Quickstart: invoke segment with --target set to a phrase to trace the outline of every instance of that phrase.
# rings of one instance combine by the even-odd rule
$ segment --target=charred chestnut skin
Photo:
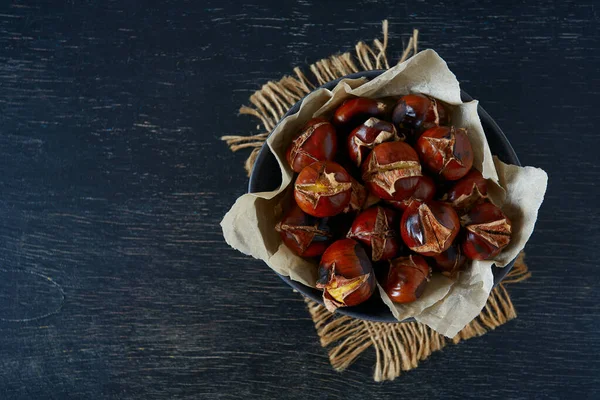
[[[359,243],[351,239],[341,239],[330,245],[323,254],[319,265],[317,287],[323,290],[323,298],[326,308],[333,312],[338,308],[358,305],[369,299],[375,290],[376,284],[372,263],[364,250]]]

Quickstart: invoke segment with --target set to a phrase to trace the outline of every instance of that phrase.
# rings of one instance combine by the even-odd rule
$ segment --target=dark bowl
[[[250,178],[248,190],[249,193],[271,191],[276,190],[282,182],[277,162],[266,143],[261,149],[256,161]],[[480,105],[478,111],[487,140],[493,154],[499,157],[505,163],[517,165],[521,165],[512,147],[504,134],[497,124]],[[374,295],[370,300],[355,307],[339,308],[337,312],[355,318],[378,322],[398,322],[388,308],[378,296]],[[323,305],[321,291],[308,287],[287,277],[279,275],[282,280],[305,296]],[[348,75],[344,77],[325,84],[320,88],[332,89],[341,79],[366,77],[368,79],[373,79],[385,71],[375,70]],[[514,266],[514,260],[504,268],[493,267],[494,285],[498,284]],[[302,100],[299,100],[283,117],[296,113],[299,109]],[[461,92],[462,101],[471,101],[472,99],[467,93]]]

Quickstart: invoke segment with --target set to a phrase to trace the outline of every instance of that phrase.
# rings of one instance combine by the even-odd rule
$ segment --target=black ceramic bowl
[[[278,164],[268,146],[264,144],[259,154],[250,177],[248,193],[272,191],[279,187],[281,180]],[[496,155],[505,163],[521,165],[512,147],[504,134],[497,124],[480,105],[478,111],[492,154]],[[354,307],[339,308],[336,312],[360,319],[381,322],[398,322],[388,308],[378,296],[374,295],[371,299],[366,302]],[[309,287],[280,275],[281,279],[305,296],[323,305],[321,291]],[[352,74],[325,84],[321,88],[332,89],[341,79],[364,77],[371,80],[385,71],[377,70]],[[493,267],[494,282],[495,286],[501,281],[514,265],[514,260],[504,268]],[[302,99],[286,113],[284,117],[296,113],[299,109]],[[461,92],[462,101],[468,101],[473,100],[467,93]]]

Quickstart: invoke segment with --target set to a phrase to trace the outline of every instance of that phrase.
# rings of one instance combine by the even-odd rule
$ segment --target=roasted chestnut
[[[382,284],[383,289],[394,303],[408,303],[417,300],[422,294],[431,275],[431,270],[424,258],[418,255],[411,255],[407,257],[401,257],[391,260],[388,273]]]
[[[474,205],[487,201],[487,184],[481,173],[475,169],[471,169],[468,174],[456,182],[452,188],[451,188],[443,199],[451,203],[459,215],[462,215],[470,210]]]
[[[431,97],[421,94],[410,94],[400,98],[392,113],[392,122],[398,126],[399,132],[414,141],[423,131],[435,126],[444,125],[448,123],[447,113],[443,105],[437,100]]]
[[[401,236],[405,244],[412,250],[426,256],[433,256],[442,253],[448,249],[458,234],[460,229],[460,221],[455,211],[449,204],[435,201],[425,202],[413,201],[403,214],[400,226]]]
[[[392,123],[372,117],[370,118],[351,132],[347,140],[348,154],[353,163],[359,168],[362,162],[368,154],[375,146],[384,142],[401,140],[396,131],[396,129]]]
[[[473,260],[483,260],[492,258],[499,254],[509,243],[511,239],[511,222],[499,208],[490,202],[486,202],[476,206],[461,219],[465,229],[465,234],[462,243],[462,249],[466,257]]]
[[[309,215],[305,213],[294,203],[275,228],[279,233],[285,245],[296,254],[303,257],[311,257],[320,256],[333,241],[333,236],[330,228],[327,223],[327,219],[320,219]]]
[[[351,198],[352,178],[343,167],[336,163],[328,161],[314,163],[304,168],[297,177],[294,187],[294,198],[301,209],[307,214],[318,217],[323,217],[332,216],[342,212],[349,205]]]
[[[338,307],[355,306],[369,299],[375,290],[376,284],[374,273],[371,262],[366,253],[359,243],[351,239],[342,239],[331,244],[322,255],[318,271],[317,288],[323,289],[323,298],[326,308],[333,313]]]
[[[447,250],[439,254],[432,256],[432,266],[446,276],[451,278],[455,277],[465,264],[467,259],[464,255],[460,244],[455,241]]]
[[[347,236],[349,238],[356,239],[370,248],[372,253],[371,257],[372,261],[388,260],[396,256],[401,248],[400,237],[397,228],[399,219],[396,211],[379,206],[374,206],[360,213],[355,219]]]
[[[467,130],[463,128],[447,127],[440,126],[429,129],[422,134],[417,141],[415,148],[423,164],[431,171],[439,175],[446,180],[458,180],[467,174],[473,165],[473,153],[470,141],[467,135]]]
[[[337,127],[348,132],[371,117],[381,117],[389,113],[391,108],[389,104],[382,99],[375,99],[360,97],[344,101],[335,111],[332,120],[333,124]]]
[[[288,148],[286,155],[287,160],[292,169],[296,172],[300,172],[305,167],[315,162],[320,161],[333,160],[337,151],[337,137],[335,128],[330,122],[323,118],[313,118],[304,127]]]
[[[421,175],[421,166],[416,152],[407,144],[403,142],[387,142],[377,145],[372,151],[362,165],[362,178],[369,191],[381,198],[385,200],[392,200],[401,201],[409,198],[415,190],[419,181]]]
[[[419,181],[415,190],[411,196],[407,200],[397,201],[391,200],[387,202],[394,207],[404,211],[410,204],[414,200],[425,202],[431,201],[434,197],[436,192],[436,188],[435,183],[430,177],[424,175],[419,177]]]
[[[351,197],[350,201],[348,205],[344,210],[344,212],[357,212],[362,210],[368,197],[368,193],[365,187],[356,180],[351,177]]]

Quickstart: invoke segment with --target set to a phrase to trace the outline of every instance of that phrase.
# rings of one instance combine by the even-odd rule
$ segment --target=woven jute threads
[[[446,338],[425,325],[417,322],[403,323],[379,323],[360,320],[331,313],[318,303],[305,299],[322,346],[328,350],[331,365],[338,371],[346,370],[366,349],[373,348],[376,354],[374,381],[394,380],[403,372],[416,368],[421,361],[448,345],[479,336],[502,325],[516,317],[516,312],[506,289],[507,285],[523,281],[531,275],[521,252],[513,268],[499,286],[493,289],[484,308],[479,315],[452,339]],[[270,81],[249,97],[252,106],[241,106],[240,114],[252,115],[260,120],[262,133],[250,135],[231,135],[222,137],[232,151],[253,149],[245,163],[246,173],[250,174],[256,158],[268,135],[291,107],[316,87],[346,75],[356,72],[390,68],[387,52],[388,44],[388,20],[382,22],[383,40],[376,39],[369,45],[361,41],[355,45],[354,53],[347,52],[322,59],[309,66],[311,78],[307,77],[299,67],[293,68],[294,76],[285,76],[278,81]],[[418,31],[414,30],[407,43],[398,62],[404,61],[418,52]]]

